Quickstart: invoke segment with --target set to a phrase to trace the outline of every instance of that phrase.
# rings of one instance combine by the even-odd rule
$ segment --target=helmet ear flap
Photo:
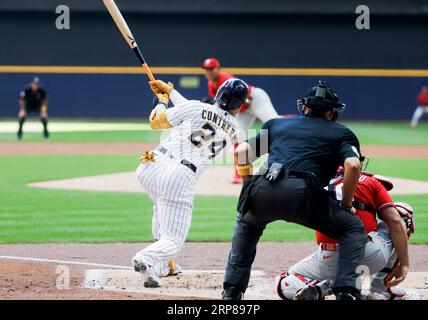
[[[332,112],[331,121],[335,122],[335,120],[336,122],[339,116],[339,114],[337,110],[335,110]]]

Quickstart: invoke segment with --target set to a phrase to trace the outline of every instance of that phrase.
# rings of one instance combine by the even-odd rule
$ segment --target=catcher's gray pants
[[[306,226],[323,232],[340,239],[340,244],[334,289],[342,290],[342,288],[356,290],[357,270],[363,257],[367,236],[361,220],[356,216],[346,211],[328,196],[327,192],[311,193],[305,179],[295,178],[281,179],[272,184],[267,182],[262,176],[254,185],[254,194],[250,194],[252,198],[250,211],[238,216],[233,237],[231,250],[229,254],[224,281],[224,288],[236,287],[245,292],[249,281],[251,269],[256,253],[256,247],[266,225],[277,220],[284,220]],[[319,204],[318,199],[323,201],[328,205],[320,215],[315,215],[320,212],[314,206]]]
[[[364,252],[364,256],[359,267],[360,272],[365,276],[376,273],[389,266],[392,268],[397,256],[393,252],[393,246],[387,229],[384,222],[380,222],[378,232],[369,232],[370,239],[366,244]],[[330,280],[334,279],[337,269],[338,255],[338,251],[330,248],[326,245],[319,245],[317,251],[306,258],[303,259],[291,267],[288,272],[290,274],[298,274],[311,280]]]

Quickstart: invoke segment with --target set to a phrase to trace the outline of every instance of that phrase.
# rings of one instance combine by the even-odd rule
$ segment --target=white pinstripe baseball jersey
[[[173,126],[168,137],[164,139],[156,149],[154,162],[148,162],[139,166],[137,173],[138,180],[149,195],[153,203],[152,235],[157,241],[143,249],[134,256],[133,260],[154,267],[159,276],[166,276],[170,271],[168,261],[176,256],[185,242],[190,226],[193,206],[194,190],[198,177],[227,146],[238,140],[238,130],[236,118],[217,106],[183,98],[177,91],[173,90],[169,96],[175,106],[166,110],[168,122]],[[183,160],[192,164],[193,168],[183,165]]]
[[[198,169],[198,175],[208,166],[212,164],[215,157],[225,150],[227,146],[236,142],[238,134],[237,120],[234,116],[214,105],[204,103],[194,100],[186,100],[175,90],[171,93],[170,97],[175,106],[166,110],[169,123],[173,126],[169,136],[161,142],[161,146],[169,150],[176,160],[180,161],[184,159],[194,164]]]

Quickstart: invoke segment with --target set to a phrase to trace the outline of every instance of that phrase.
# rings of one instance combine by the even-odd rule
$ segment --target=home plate
[[[211,299],[220,299],[221,296],[224,271],[220,270],[187,270],[177,276],[162,278],[163,288],[145,288],[142,283],[140,275],[132,270],[107,270],[91,269],[86,271],[84,285],[85,288],[98,289],[112,291],[119,291],[134,292],[150,294],[161,294],[172,298],[177,297]],[[250,283],[245,295],[245,299],[256,300],[278,299],[274,286],[274,278],[266,276],[264,272],[254,270],[251,274]]]
[[[145,288],[142,283],[140,275],[132,270],[109,270],[91,269],[86,271],[83,287],[93,289],[112,291],[120,291],[151,294],[164,295],[173,299],[179,297],[183,298],[208,299],[220,299],[222,290],[222,285],[224,274],[223,270],[187,270],[177,276],[162,278],[163,288]],[[245,294],[245,300],[278,300],[279,298],[276,292],[274,277],[266,275],[263,271],[252,271],[249,286]],[[407,279],[399,286],[406,288],[409,300],[420,300],[428,298],[428,278],[426,272],[409,272]],[[369,286],[369,277],[363,277],[363,293],[366,293]],[[329,296],[328,299],[334,299],[334,296]]]

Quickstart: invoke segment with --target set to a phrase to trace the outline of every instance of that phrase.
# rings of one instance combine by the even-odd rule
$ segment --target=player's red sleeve
[[[218,82],[219,83],[213,84],[215,83],[211,80],[209,80],[207,85],[208,89],[208,96],[214,98],[216,94],[218,89],[223,83],[229,79],[233,78],[237,78],[236,77],[235,75],[223,72],[220,75]],[[250,98],[251,96],[252,86],[248,84],[248,97]]]
[[[214,98],[216,93],[214,89],[212,80],[208,80],[207,86],[208,90],[208,95],[209,97]]]
[[[391,197],[385,188],[382,184],[382,183],[375,179],[371,179],[373,180],[373,186],[374,190],[373,195],[374,195],[373,200],[376,207],[378,213],[381,209],[391,206],[394,206],[394,203]]]
[[[421,93],[417,95],[417,101],[419,105],[428,105],[428,94],[426,93]]]
[[[211,80],[208,81],[208,95],[213,98],[214,98],[216,94],[218,89],[225,81],[229,79],[234,78],[234,75],[227,73],[220,73],[219,79],[218,79],[217,83],[213,83],[215,82]]]

